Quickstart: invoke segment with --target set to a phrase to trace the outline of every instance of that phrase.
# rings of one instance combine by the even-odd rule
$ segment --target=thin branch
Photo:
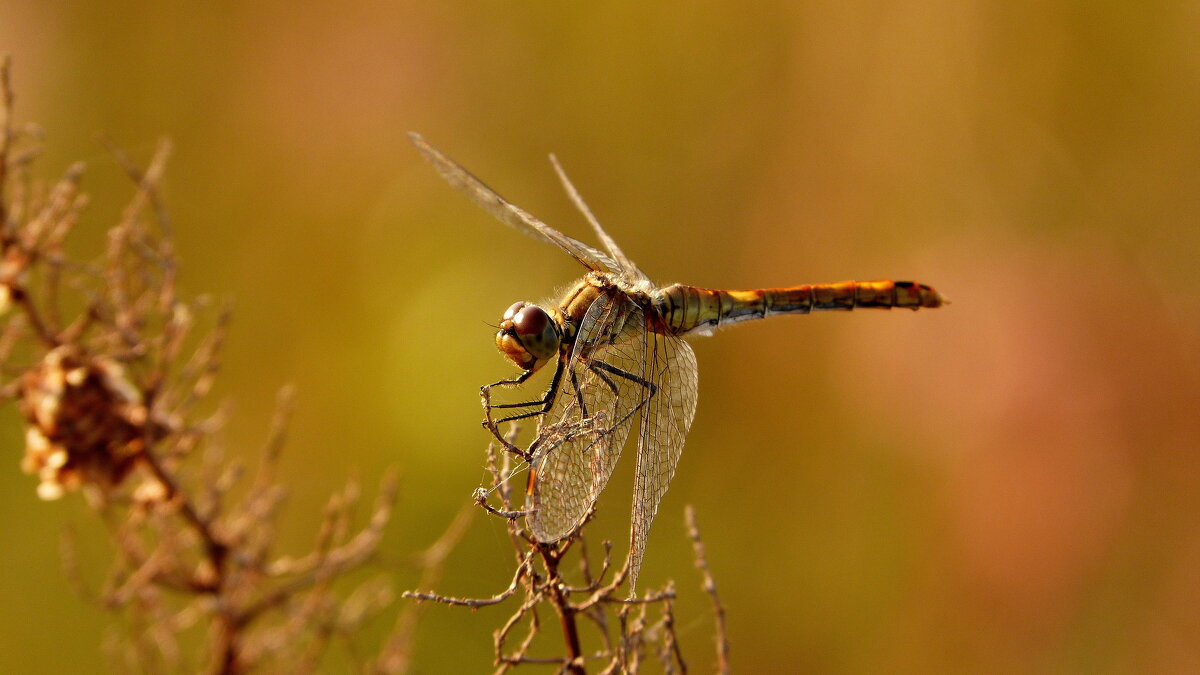
[[[498,668],[494,671],[497,675],[506,672],[512,667],[525,661],[527,653],[534,639],[540,633],[540,621],[536,608],[544,599],[540,593],[533,593],[522,605],[494,635],[494,641],[495,657]],[[512,630],[527,613],[530,617],[529,629],[524,639],[510,655],[503,655],[503,648],[508,635]]]
[[[0,55],[0,187],[6,187],[7,183],[11,143],[13,138],[12,119],[12,113],[14,105],[14,96],[11,84],[11,58],[8,54]],[[5,234],[9,227],[7,200],[0,193],[0,227]]]
[[[478,599],[474,598],[460,598],[442,595],[430,592],[406,591],[402,593],[401,597],[423,601],[428,601],[451,605],[477,608],[499,604],[515,593],[521,580],[530,570],[530,561],[528,557],[517,569],[509,586],[499,593],[489,598]]]
[[[376,662],[374,670],[379,673],[402,673],[408,671],[413,651],[413,641],[418,619],[421,613],[422,603],[409,604],[399,613],[394,627]],[[446,561],[450,554],[467,530],[474,512],[469,506],[463,506],[443,535],[419,556],[423,572],[417,586],[429,588],[436,586],[443,574]]]
[[[366,559],[374,554],[394,508],[398,484],[398,478],[395,471],[390,470],[384,475],[373,514],[368,525],[346,544],[330,550],[320,558],[320,563],[307,573],[279,586],[255,602],[242,609],[239,615],[239,622],[245,623],[267,610],[278,606],[289,597],[324,581],[362,563]]]
[[[695,566],[700,570],[703,580],[702,587],[710,599],[716,624],[716,634],[717,672],[724,674],[729,673],[728,657],[729,645],[726,625],[725,612],[718,595],[715,581],[709,569],[705,548],[696,522],[694,508],[688,504],[685,508],[685,519],[688,535],[692,542],[695,561]]]

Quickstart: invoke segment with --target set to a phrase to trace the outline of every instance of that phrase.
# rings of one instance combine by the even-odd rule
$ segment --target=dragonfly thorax
[[[504,355],[526,371],[535,371],[556,356],[561,342],[561,338],[555,322],[545,310],[535,305],[520,301],[509,307],[503,315],[496,338],[497,347]]]

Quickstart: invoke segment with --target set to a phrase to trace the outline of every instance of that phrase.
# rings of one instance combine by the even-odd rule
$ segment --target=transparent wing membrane
[[[452,186],[461,191],[479,206],[502,222],[535,238],[554,245],[565,251],[586,267],[594,271],[617,272],[620,268],[611,258],[597,250],[561,233],[509,202],[465,169],[430,145],[419,134],[410,133],[409,138],[422,154]]]
[[[641,310],[624,295],[614,292],[599,297],[590,306],[585,316],[553,407],[542,419],[533,453],[530,515],[528,521],[535,536],[543,542],[556,541],[570,534],[583,519],[608,481],[638,411],[651,397],[644,377],[646,343],[645,322]]]
[[[620,266],[622,271],[631,279],[649,281],[648,277],[626,256],[614,240],[605,231],[569,178],[555,155],[551,154],[550,160],[563,186],[569,197],[591,226],[612,257]]]
[[[631,589],[635,588],[646,545],[646,540],[652,521],[674,475],[696,409],[698,376],[696,360],[690,345],[678,337],[650,333],[647,348],[647,378],[656,391],[642,412],[632,512],[630,582]]]

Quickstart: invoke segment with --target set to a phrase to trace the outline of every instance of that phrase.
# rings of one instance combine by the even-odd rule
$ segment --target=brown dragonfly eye
[[[523,301],[517,301],[504,312],[502,319],[505,321],[512,320],[519,311],[527,305],[527,303]]]
[[[523,347],[539,362],[550,359],[557,353],[560,339],[554,322],[546,311],[535,305],[526,304],[513,315],[512,321],[515,332]]]
[[[530,305],[525,305],[516,312],[512,319],[516,332],[523,340],[528,337],[536,337],[545,332],[550,320],[546,312],[539,307]]]
[[[549,314],[538,306],[518,301],[508,308],[504,313],[496,339],[498,348],[521,368],[527,370],[535,370],[555,356],[559,348],[560,340],[557,328]]]

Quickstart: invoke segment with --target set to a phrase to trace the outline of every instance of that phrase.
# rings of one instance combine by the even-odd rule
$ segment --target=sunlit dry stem
[[[22,323],[18,321],[9,321],[0,330],[0,364],[7,364],[14,350],[25,333]],[[15,380],[6,384],[0,393],[6,398],[16,397],[18,382]]]
[[[34,333],[46,349],[53,349],[59,345],[58,339],[46,325],[39,311],[30,298],[26,289],[20,286],[13,286],[9,292],[11,300],[21,311]]]
[[[485,412],[485,419],[483,424],[506,451],[528,462],[532,460],[532,454],[516,446],[513,441],[514,435],[501,432],[496,421],[492,418],[491,391],[492,386],[482,386],[480,390],[481,399]]]
[[[376,549],[394,509],[398,486],[398,476],[396,470],[388,469],[381,482],[373,513],[366,527],[344,544],[322,549],[321,553],[315,555],[315,564],[305,573],[281,585],[241,611],[239,619],[243,622],[248,621],[263,611],[276,607],[287,598],[360,564],[375,553]]]
[[[604,550],[600,571],[596,576],[592,577],[588,561],[588,556],[584,539],[579,539],[581,550],[580,561],[581,573],[588,584],[582,587],[566,587],[570,593],[591,593],[598,590],[602,581],[607,575],[611,565],[611,554],[613,546],[612,541],[604,540],[601,545]],[[624,580],[623,573],[619,579]],[[588,607],[580,607],[581,610]],[[615,585],[612,590],[616,589]]]
[[[687,674],[687,666],[680,648],[676,633],[673,601],[668,599],[662,603],[663,611],[663,616],[657,627],[663,636],[660,643],[659,657],[666,673],[673,673],[672,661],[678,666],[681,673]]]
[[[710,599],[716,624],[716,632],[715,637],[717,661],[717,672],[724,674],[729,672],[728,657],[729,645],[726,626],[725,612],[718,595],[715,581],[709,568],[705,548],[696,522],[694,509],[690,504],[685,507],[685,521],[688,535],[692,542],[695,565],[702,575],[703,581],[702,588]]]
[[[408,670],[413,652],[415,630],[422,608],[422,602],[405,605],[398,615],[392,632],[375,662],[373,671],[377,673],[402,673]],[[450,525],[437,540],[418,557],[422,571],[418,587],[432,588],[440,581],[449,555],[468,529],[475,511],[465,504],[459,511]]]
[[[462,598],[427,592],[407,592],[404,597],[472,608],[496,605],[524,588],[524,600],[494,636],[496,673],[504,673],[520,665],[557,665],[560,672],[583,673],[586,663],[606,663],[605,672],[634,672],[642,663],[643,652],[652,645],[656,658],[665,660],[667,672],[686,672],[686,666],[675,631],[674,588],[670,583],[660,591],[629,599],[618,597],[627,580],[630,561],[628,557],[620,570],[612,569],[612,542],[603,542],[604,555],[599,568],[593,571],[585,538],[580,531],[555,544],[538,543],[526,529],[511,507],[512,491],[508,485],[509,467],[517,455],[497,449],[501,445],[494,442],[487,447],[486,466],[493,484],[476,492],[475,502],[492,513],[503,517],[518,556],[518,568],[508,588],[489,599]],[[541,627],[537,607],[549,603],[559,618],[564,650],[563,656],[537,656],[527,653]],[[567,554],[574,549],[579,554],[578,573],[584,584],[570,584],[562,577]],[[594,626],[602,646],[596,653],[584,654],[580,626]],[[613,639],[607,615],[615,605],[623,619]],[[528,626],[524,639],[515,648],[507,644],[514,630],[523,623]],[[646,620],[646,608],[652,605],[662,606],[662,618],[651,625]],[[503,509],[486,503],[486,496],[496,492]],[[589,523],[595,512],[590,510],[583,524]],[[540,562],[544,574],[535,569],[534,562]],[[579,602],[573,596],[585,595]]]
[[[493,490],[499,495],[502,506],[499,515],[507,519],[506,528],[512,543],[516,563],[520,564],[522,557],[522,544],[524,540],[521,529],[515,518],[507,518],[507,514],[515,513],[512,502],[512,490],[508,481],[511,472],[513,457],[511,453],[505,452],[498,458],[495,443],[489,443],[486,449],[486,467],[492,478],[491,484]],[[506,438],[507,442],[511,444],[519,432],[519,425],[513,423]],[[480,488],[486,494],[487,490]]]
[[[638,656],[640,652],[640,644],[644,629],[646,605],[638,607],[626,605],[619,610],[618,615],[621,631],[621,639],[619,647],[614,656],[614,666],[619,665],[623,670],[632,672],[638,670]],[[634,611],[638,612],[630,622],[629,614]]]
[[[14,96],[11,84],[11,57],[7,54],[2,54],[0,58],[0,186],[7,185],[9,162],[9,155],[13,133],[11,114],[14,102]],[[7,202],[0,196],[0,227],[6,233],[9,226]]]
[[[490,505],[487,501],[487,491],[482,488],[478,488],[473,492],[474,503],[489,513],[502,518],[513,520],[529,515],[529,511],[516,511],[504,510]]]
[[[583,601],[575,604],[575,608],[581,612],[601,602],[606,602],[612,599],[614,594],[624,583],[628,575],[631,561],[628,557],[622,567],[615,572],[611,581],[594,589],[589,597]],[[600,576],[592,585],[594,586],[604,577]]]
[[[172,254],[171,245],[173,238],[170,215],[157,188],[165,172],[166,164],[172,151],[171,141],[167,138],[160,139],[149,165],[144,170],[135,163],[123,149],[118,146],[107,135],[102,135],[100,139],[115,160],[138,187],[139,200],[149,200],[155,215],[155,220],[160,229],[165,243],[164,260]],[[131,203],[130,213],[141,209],[140,201],[135,209]]]
[[[596,631],[603,643],[603,648],[599,656],[611,655],[616,652],[616,647],[609,633],[609,627],[606,614],[601,607],[594,607],[588,610],[581,611],[580,614],[596,625]]]
[[[145,425],[144,430],[143,446],[148,450],[142,454],[144,463],[164,489],[164,501],[173,501],[185,521],[201,539],[210,564],[217,577],[211,584],[202,584],[205,590],[216,591],[220,588],[227,549],[226,545],[220,541],[211,528],[210,523],[201,518],[196,511],[194,506],[176,483],[175,478],[166,471],[152,449],[156,447],[157,440],[154,425]],[[152,401],[148,401],[146,406],[152,408]]]
[[[285,443],[295,404],[295,387],[289,384],[281,388],[277,394],[275,411],[263,452],[263,456],[251,491],[255,493],[266,488],[274,482],[278,461]]]
[[[494,671],[497,675],[506,672],[511,668],[522,663],[526,662],[528,650],[540,629],[540,621],[536,608],[544,599],[540,593],[534,593],[522,605],[494,635],[494,646],[498,668]],[[503,647],[509,633],[527,613],[530,617],[529,628],[525,637],[511,653],[507,655],[503,654]]]
[[[521,579],[530,572],[532,556],[536,553],[532,550],[516,570],[509,586],[499,593],[489,598],[480,599],[470,598],[460,598],[442,595],[430,592],[406,591],[402,593],[401,597],[444,604],[477,608],[499,604],[515,593],[519,586]]]
[[[5,217],[3,233],[0,237],[7,270],[4,283],[11,302],[17,306],[42,346],[48,350],[62,344],[57,327],[47,316],[46,312],[27,286],[28,270],[39,262],[45,255],[45,233],[54,229],[56,224],[74,210],[81,208],[78,189],[83,173],[83,164],[77,163],[70,166],[61,180],[56,183],[46,202],[30,220],[19,226]],[[11,127],[4,129],[6,143],[12,143]],[[3,211],[8,214],[6,195],[0,195]],[[48,307],[56,302],[56,298],[43,299]],[[9,161],[6,149],[3,162],[6,167]],[[11,103],[11,94],[4,98]]]
[[[66,329],[61,328],[63,323],[60,311],[60,285],[64,266],[68,265],[63,253],[65,239],[77,222],[88,200],[85,194],[76,194],[72,205],[52,226],[45,240],[42,257],[48,264],[44,267],[43,300],[47,324],[54,327],[60,342],[65,343],[71,342]],[[84,312],[80,318],[86,321],[91,312]]]
[[[192,381],[192,385],[187,391],[183,399],[175,403],[170,415],[185,416],[195,405],[209,393],[220,366],[219,356],[232,315],[231,307],[227,303],[219,312],[216,325],[210,334],[206,337],[190,359],[182,368],[179,374],[180,381]]]
[[[570,539],[561,548],[551,545],[538,543],[535,546],[542,559],[547,571],[546,587],[548,591],[547,596],[559,617],[567,650],[565,665],[567,671],[576,674],[584,674],[583,658],[576,617],[578,610],[569,602],[565,584],[559,576],[558,567],[561,557],[570,546]]]

